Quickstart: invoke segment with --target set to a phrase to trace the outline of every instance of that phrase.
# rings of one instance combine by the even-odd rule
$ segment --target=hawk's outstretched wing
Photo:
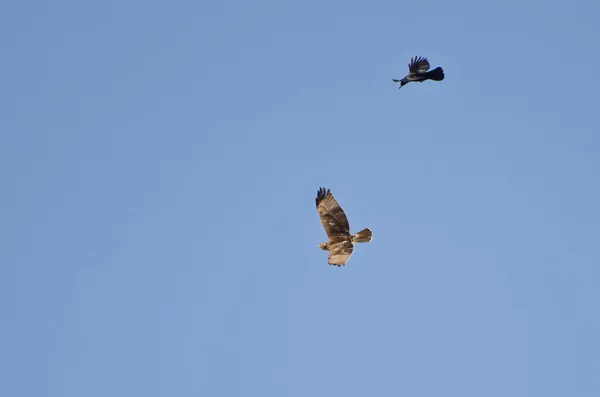
[[[408,65],[409,69],[409,74],[420,74],[424,73],[428,71],[430,67],[430,65],[426,58],[422,57],[414,56],[416,57],[411,58],[411,63]]]
[[[347,218],[343,210],[332,194],[329,189],[320,188],[317,195],[316,202],[316,206],[322,223],[329,238],[330,237],[344,235],[349,235],[350,229]]]
[[[328,257],[328,264],[333,265],[341,266],[345,266],[351,255],[351,252],[350,253],[344,254],[334,254],[330,253]],[[352,251],[352,247],[349,250]]]
[[[340,266],[345,265],[351,256],[353,252],[353,245],[348,238],[338,239],[334,238],[328,243],[330,250],[328,257],[328,264]]]

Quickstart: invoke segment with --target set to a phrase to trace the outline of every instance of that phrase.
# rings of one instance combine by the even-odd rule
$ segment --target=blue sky
[[[456,397],[594,396],[600,394],[599,246],[600,224],[600,126],[598,120],[600,7],[592,1],[414,2],[303,1],[205,2],[107,1],[94,4],[72,1],[10,1],[0,4],[0,43],[3,50],[0,79],[0,174],[3,188],[0,197],[0,351],[1,395],[14,397],[177,396],[367,396]],[[348,214],[353,232],[369,226],[375,234],[372,243],[360,245],[345,268],[327,266],[327,254],[316,247],[326,239],[313,202],[318,187],[329,187]],[[391,79],[404,77],[410,56],[423,55],[447,73],[444,82],[411,83],[399,91]]]

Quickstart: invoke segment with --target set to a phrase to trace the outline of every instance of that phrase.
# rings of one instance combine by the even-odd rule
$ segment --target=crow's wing
[[[329,189],[320,188],[317,195],[316,202],[316,206],[322,223],[326,231],[327,237],[342,236],[350,235],[350,228],[347,218],[343,210],[332,194]]]
[[[430,65],[426,58],[417,56],[413,58],[411,58],[411,63],[407,66],[409,66],[409,74],[420,74],[424,73],[428,71],[430,67]]]

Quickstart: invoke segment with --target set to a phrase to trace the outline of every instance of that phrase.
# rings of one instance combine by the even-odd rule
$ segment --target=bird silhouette
[[[445,76],[442,68],[438,67],[431,71],[429,71],[430,65],[427,59],[423,57],[417,57],[411,58],[410,64],[408,65],[409,69],[409,74],[400,80],[396,79],[391,79],[395,82],[400,82],[400,88],[410,82],[422,82],[426,80],[442,81]]]

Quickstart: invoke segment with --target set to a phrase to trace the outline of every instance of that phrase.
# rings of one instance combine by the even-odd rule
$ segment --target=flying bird
[[[422,82],[426,80],[442,81],[445,76],[442,68],[438,67],[431,71],[429,71],[430,65],[427,59],[423,57],[417,57],[411,58],[410,64],[408,65],[409,69],[409,74],[400,80],[396,79],[391,79],[395,82],[400,82],[400,88],[408,83],[413,81],[418,82]]]
[[[328,262],[330,265],[345,266],[351,255],[352,255],[354,243],[366,243],[372,241],[372,233],[370,229],[366,228],[355,234],[351,235],[348,221],[344,211],[332,194],[329,189],[319,188],[316,199],[316,205],[321,222],[324,227],[328,237],[328,241],[319,245],[320,249],[329,251]]]

